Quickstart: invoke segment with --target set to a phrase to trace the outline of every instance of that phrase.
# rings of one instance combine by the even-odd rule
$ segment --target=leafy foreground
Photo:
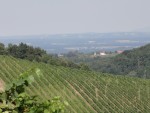
[[[50,98],[57,96],[62,96],[62,101],[66,100],[70,104],[66,108],[66,112],[71,113],[117,113],[115,112],[122,113],[150,113],[150,80],[146,79],[135,78],[118,76],[113,76],[109,74],[106,74],[89,71],[85,71],[81,70],[68,68],[57,66],[53,66],[46,64],[42,63],[30,62],[26,60],[21,60],[10,57],[4,56],[0,56],[0,76],[2,80],[6,83],[10,83],[17,78],[19,74],[28,69],[32,67],[38,67],[41,71],[44,74],[39,77],[37,76],[34,77],[34,82],[25,89],[26,93],[31,96],[38,95],[40,99],[38,99],[39,102],[43,102]]]
[[[27,86],[34,81],[34,76],[30,74],[34,74],[35,71],[38,76],[40,75],[40,70],[36,69],[32,69],[30,70],[25,72],[20,75],[18,79],[11,83],[5,90],[5,91],[0,93],[0,112],[3,113],[59,113],[64,112],[64,110],[65,104],[60,101],[59,97],[55,97],[54,99],[45,101],[46,102],[40,102],[38,101],[36,96],[29,96],[25,91],[25,87]]]

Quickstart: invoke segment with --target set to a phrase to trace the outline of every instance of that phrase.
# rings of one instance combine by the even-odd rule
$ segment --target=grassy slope
[[[35,77],[35,81],[31,87],[27,88],[27,92],[32,95],[39,95],[42,100],[46,99],[51,98],[55,96],[61,96],[63,100],[67,100],[70,104],[67,108],[67,112],[81,113],[85,112],[86,113],[98,112],[97,113],[103,112],[110,113],[122,112],[129,113],[133,112],[150,113],[150,80],[135,78],[123,77],[93,72],[83,71],[75,69],[61,67],[57,67],[41,63],[35,63],[24,60],[20,60],[10,57],[4,56],[0,56],[0,76],[6,83],[10,83],[13,80],[22,72],[27,69],[31,67],[39,67],[43,73],[43,75],[40,79]]]

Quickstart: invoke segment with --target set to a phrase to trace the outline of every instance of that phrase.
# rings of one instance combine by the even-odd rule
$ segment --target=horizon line
[[[0,35],[0,38],[7,37],[21,37],[19,36],[23,37],[34,36],[44,36],[57,35],[70,35],[83,34],[103,34],[116,33],[150,33],[149,31],[129,31],[127,32],[119,31],[117,32],[88,32],[78,33],[80,32],[74,33],[61,33],[47,34],[41,34],[43,33],[39,34],[30,34],[16,35]]]

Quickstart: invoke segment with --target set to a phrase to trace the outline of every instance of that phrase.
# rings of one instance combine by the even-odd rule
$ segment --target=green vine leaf
[[[25,88],[30,84],[31,84],[35,81],[34,76],[35,75],[37,75],[39,78],[42,74],[40,70],[41,69],[35,68],[31,68],[33,69],[28,70],[25,72],[21,74],[20,74],[19,78],[12,82],[11,84],[7,85],[7,87],[4,92],[1,92],[0,95],[0,113],[57,113],[55,112],[60,113],[64,112],[64,106],[67,105],[68,105],[66,101],[64,103],[60,101],[60,97],[55,97],[54,99],[45,101],[46,102],[39,102],[37,98],[37,96],[30,96],[25,92]]]

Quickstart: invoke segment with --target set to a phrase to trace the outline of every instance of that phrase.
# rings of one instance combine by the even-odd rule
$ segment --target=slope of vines
[[[61,96],[62,99],[67,101],[70,104],[67,108],[68,113],[99,113],[103,112],[108,113],[117,113],[115,112],[124,113],[150,113],[150,80],[135,78],[117,76],[113,76],[108,74],[99,73],[68,68],[62,67],[52,66],[47,64],[41,63],[31,62],[24,60],[16,59],[12,57],[4,56],[0,56],[0,77],[6,84],[11,82],[13,80],[21,73],[26,70],[32,67],[36,67],[40,68],[43,74],[42,77],[35,77],[35,82],[30,86],[25,91],[31,95],[38,95],[41,99],[38,101],[43,101],[50,98],[57,96]]]

